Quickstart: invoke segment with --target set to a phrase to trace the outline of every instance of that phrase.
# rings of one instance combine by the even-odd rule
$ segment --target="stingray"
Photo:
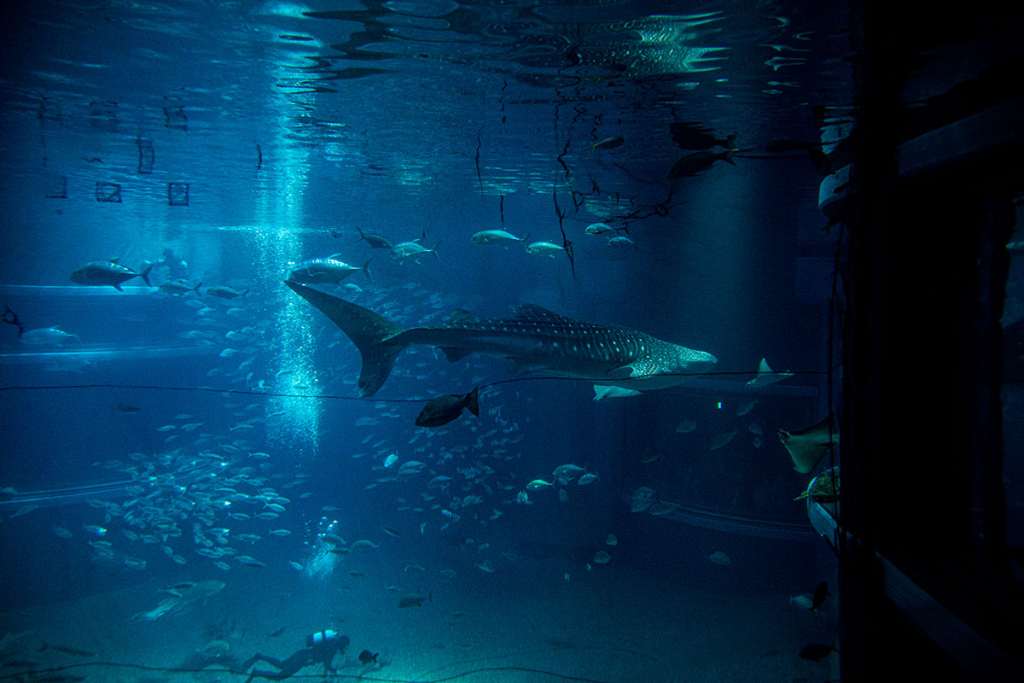
[[[793,372],[776,372],[771,369],[766,360],[766,358],[762,358],[759,367],[757,376],[746,384],[751,388],[770,385],[792,376]]]
[[[834,417],[830,414],[822,421],[803,430],[792,432],[782,429],[778,431],[779,439],[791,456],[794,464],[794,468],[797,472],[806,473],[812,472],[826,452],[835,444],[839,443],[839,434],[833,429],[829,429]]]

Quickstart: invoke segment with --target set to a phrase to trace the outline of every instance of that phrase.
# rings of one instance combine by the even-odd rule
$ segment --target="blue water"
[[[828,680],[831,664],[801,661],[800,646],[834,640],[832,604],[814,614],[795,610],[787,600],[833,578],[833,563],[794,498],[807,486],[775,435],[819,421],[829,411],[829,301],[834,240],[817,205],[821,174],[803,150],[772,152],[780,140],[817,144],[846,114],[850,87],[844,4],[688,2],[685,17],[658,3],[436,3],[36,3],[6,13],[0,84],[1,225],[0,278],[7,313],[0,329],[0,489],[0,632],[3,675],[52,667],[93,680],[134,680],[143,665],[168,681],[207,664],[202,680],[242,680],[226,670],[257,651],[284,658],[315,631],[331,627],[352,637],[351,649],[334,660],[344,675],[426,681],[449,675],[533,680],[564,674],[594,680]],[[281,284],[297,263],[330,255],[373,272],[355,274],[327,290],[406,327],[442,322],[456,308],[493,318],[530,302],[576,319],[625,326],[718,357],[716,372],[674,388],[595,403],[592,383],[519,372],[493,357],[471,356],[453,363],[429,346],[408,349],[375,397],[358,398],[359,352],[331,322]],[[735,165],[719,160],[695,176],[669,182],[667,171],[685,154],[668,133],[672,122],[694,122],[721,139],[736,133]],[[138,272],[168,251],[186,264],[112,286],[78,286],[68,278],[83,263],[113,259]],[[480,410],[433,431],[413,425],[426,400],[480,387]],[[572,248],[552,257],[470,241],[477,231],[499,229]],[[151,621],[131,617],[155,609],[182,581],[224,586]],[[361,231],[438,250],[400,264],[359,239]],[[762,358],[794,376],[760,390],[747,388]],[[552,482],[553,468],[571,462],[599,476],[590,484]],[[58,345],[27,346],[23,331],[52,327],[76,336]],[[646,485],[671,510],[630,512],[632,492]],[[585,227],[606,222],[636,245],[617,250]],[[178,276],[200,291],[173,296],[156,287]],[[248,292],[230,301],[206,293],[216,285]],[[331,552],[324,533],[338,534],[351,552]],[[365,667],[356,657],[364,647],[384,655]],[[90,651],[95,658],[39,646],[43,643]],[[427,598],[420,607],[396,607],[409,594]],[[396,475],[411,460],[425,463],[419,473]],[[555,486],[528,491],[535,478]],[[350,549],[360,539],[380,548]]]

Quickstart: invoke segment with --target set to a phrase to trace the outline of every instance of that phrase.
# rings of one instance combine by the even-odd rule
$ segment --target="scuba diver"
[[[166,267],[168,271],[167,280],[180,280],[188,278],[188,263],[182,258],[175,254],[173,250],[169,247],[163,249],[162,258],[153,264],[155,267]]]
[[[350,642],[349,637],[330,630],[325,630],[306,637],[306,646],[283,660],[257,653],[241,664],[240,672],[244,673],[257,662],[262,661],[276,667],[279,671],[275,672],[253,669],[245,683],[250,683],[254,678],[259,677],[277,681],[286,679],[292,676],[305,666],[317,663],[323,664],[325,677],[336,670],[332,663],[335,654],[344,652]]]

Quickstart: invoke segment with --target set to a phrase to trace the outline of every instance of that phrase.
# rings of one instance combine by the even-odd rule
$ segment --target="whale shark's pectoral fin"
[[[640,378],[645,378],[657,373],[656,364],[649,360],[645,359],[635,361],[629,364],[623,365],[608,371],[606,375],[609,379],[620,380]]]
[[[455,362],[460,360],[471,353],[471,350],[459,347],[440,347],[449,362]]]
[[[617,380],[621,380],[628,379],[634,376],[634,369],[632,365],[624,365],[612,369],[607,372],[606,375],[608,379]]]

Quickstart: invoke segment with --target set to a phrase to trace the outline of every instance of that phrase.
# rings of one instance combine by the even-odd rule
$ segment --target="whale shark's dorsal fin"
[[[454,309],[449,316],[449,322],[454,323],[461,323],[472,322],[480,320],[480,317],[470,311],[461,308],[459,309]]]

